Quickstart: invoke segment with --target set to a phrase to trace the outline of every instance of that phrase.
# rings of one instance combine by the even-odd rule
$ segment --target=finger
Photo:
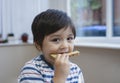
[[[62,54],[58,54],[55,60],[56,61],[58,61],[60,59],[61,55]]]
[[[66,55],[64,60],[67,64],[69,61],[69,55]]]
[[[69,55],[65,54],[61,54],[63,55],[61,57],[63,62],[68,62],[69,60]]]
[[[58,54],[55,61],[58,62],[65,62],[69,61],[69,55],[65,54]]]

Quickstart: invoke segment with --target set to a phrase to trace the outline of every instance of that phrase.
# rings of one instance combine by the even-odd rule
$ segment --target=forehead
[[[73,35],[72,29],[69,27],[65,28],[63,28],[54,33],[53,33],[48,36],[58,36],[56,35],[61,36],[63,35],[64,36],[70,35]]]

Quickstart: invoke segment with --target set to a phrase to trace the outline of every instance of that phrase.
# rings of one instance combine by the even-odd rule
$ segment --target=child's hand
[[[54,66],[55,68],[55,74],[53,79],[54,83],[58,82],[57,83],[59,82],[60,83],[65,83],[65,81],[68,75],[69,75],[70,67],[69,60],[69,56],[65,54],[59,54],[55,60]]]

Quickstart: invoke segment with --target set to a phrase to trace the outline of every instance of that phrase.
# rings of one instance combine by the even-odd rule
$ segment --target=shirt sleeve
[[[18,83],[44,83],[44,81],[40,71],[38,71],[35,67],[29,66],[25,66],[22,70],[18,78]]]
[[[78,81],[80,81],[77,83],[84,83],[83,73],[81,72],[80,72]]]

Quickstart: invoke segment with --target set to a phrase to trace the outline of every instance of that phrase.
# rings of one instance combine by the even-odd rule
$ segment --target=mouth
[[[79,55],[80,52],[76,50],[76,51],[71,52],[67,53],[66,54],[71,57],[71,56],[78,55]],[[51,57],[55,59],[57,55],[58,54],[51,54]]]
[[[56,53],[59,54],[65,54],[70,52],[58,52],[60,53]]]
[[[71,52],[60,52],[58,53],[50,53],[53,54],[66,54]]]

